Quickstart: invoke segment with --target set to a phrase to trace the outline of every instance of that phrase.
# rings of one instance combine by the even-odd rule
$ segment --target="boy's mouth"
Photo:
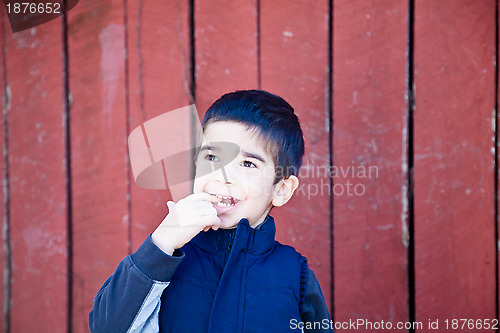
[[[230,196],[225,196],[217,194],[211,194],[221,199],[221,201],[217,203],[215,203],[216,206],[223,207],[230,207],[236,205],[240,200]]]

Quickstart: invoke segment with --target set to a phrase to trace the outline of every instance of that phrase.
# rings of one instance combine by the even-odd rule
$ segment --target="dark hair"
[[[266,150],[273,156],[276,174],[275,183],[292,175],[298,175],[304,153],[304,139],[299,120],[290,104],[280,97],[263,90],[242,90],[225,94],[213,103],[206,112],[201,124],[203,131],[211,122],[222,121],[235,121],[248,126],[248,130],[256,130],[259,137],[266,142]]]

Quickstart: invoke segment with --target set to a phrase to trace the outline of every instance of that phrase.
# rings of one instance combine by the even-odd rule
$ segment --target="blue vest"
[[[203,332],[220,333],[259,332],[297,332],[290,328],[290,320],[295,319],[300,322],[301,291],[306,283],[301,279],[307,260],[291,247],[283,245],[274,240],[276,228],[273,218],[269,216],[259,229],[252,229],[246,219],[241,220],[236,229],[224,229],[203,231],[181,249],[185,252],[185,258],[178,267],[169,285],[165,290],[161,298],[160,321],[161,332],[179,333],[184,332],[194,333]]]

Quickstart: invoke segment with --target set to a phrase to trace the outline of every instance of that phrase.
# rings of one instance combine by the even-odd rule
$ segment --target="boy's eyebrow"
[[[259,154],[247,152],[243,150],[241,150],[242,155],[249,158],[253,158],[260,161],[265,164],[266,162],[266,160],[261,156]]]
[[[201,151],[210,150],[216,150],[214,151],[220,150],[220,148],[216,146],[208,145],[203,145],[200,149],[200,153]]]
[[[260,155],[256,153],[253,153],[242,150],[240,150],[243,156],[248,158],[252,158],[257,160],[265,164],[268,162]],[[208,150],[209,151],[219,151],[221,150],[220,147],[212,145],[204,145],[200,148],[200,152]]]

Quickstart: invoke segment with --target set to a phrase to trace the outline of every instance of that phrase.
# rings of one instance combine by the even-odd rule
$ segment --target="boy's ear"
[[[291,198],[294,192],[297,188],[299,184],[299,181],[297,177],[292,174],[289,178],[280,180],[275,186],[275,189],[272,201],[272,206],[281,206],[287,203]]]

